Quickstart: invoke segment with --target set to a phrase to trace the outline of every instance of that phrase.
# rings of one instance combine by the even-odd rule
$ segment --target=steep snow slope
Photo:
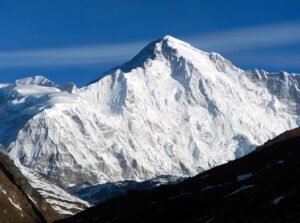
[[[27,178],[32,187],[36,189],[40,195],[44,198],[46,203],[54,209],[59,214],[64,216],[68,216],[73,215],[82,211],[91,206],[89,203],[82,200],[72,195],[61,188],[50,182],[36,172],[25,167],[19,166],[19,168],[24,176]],[[34,200],[31,201],[35,202]]]
[[[264,71],[244,71],[236,67],[218,54],[203,52],[169,35],[148,45],[131,61],[106,73],[106,76],[81,89],[68,90],[55,86],[48,87],[43,85],[21,84],[3,85],[0,89],[0,117],[1,135],[0,142],[8,146],[11,157],[24,165],[44,174],[66,187],[88,183],[92,184],[128,180],[138,180],[150,179],[160,175],[193,175],[210,168],[249,153],[254,147],[288,129],[296,127],[299,122],[299,76],[285,73],[269,74]]]

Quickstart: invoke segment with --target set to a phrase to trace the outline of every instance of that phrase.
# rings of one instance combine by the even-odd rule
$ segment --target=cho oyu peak
[[[111,73],[119,69],[123,72],[128,72],[136,68],[140,67],[144,67],[147,62],[154,60],[162,60],[166,59],[170,62],[176,62],[180,61],[183,62],[183,60],[190,61],[192,62],[195,58],[193,57],[198,57],[198,61],[202,57],[204,61],[203,63],[206,64],[208,58],[220,69],[229,68],[234,70],[238,70],[232,63],[224,58],[219,54],[214,52],[208,53],[200,50],[185,42],[174,37],[170,35],[167,35],[154,41],[145,46],[138,54],[129,61],[106,72],[103,76]],[[97,82],[100,78],[92,82],[93,83]]]
[[[45,175],[66,187],[88,183],[92,184],[125,180],[145,180],[161,175],[189,176],[249,153],[252,149],[282,132],[298,125],[300,89],[298,76],[288,74],[288,79],[279,73],[271,75],[263,71],[245,71],[236,67],[217,53],[206,53],[170,36],[166,36],[149,44],[129,62],[105,73],[103,77],[85,87],[69,93],[58,88],[45,87],[30,91],[24,86],[0,87],[1,114],[10,114],[1,116],[0,123],[2,136],[0,140],[8,149],[10,156],[25,166]],[[8,92],[19,92],[19,98],[12,98]]]

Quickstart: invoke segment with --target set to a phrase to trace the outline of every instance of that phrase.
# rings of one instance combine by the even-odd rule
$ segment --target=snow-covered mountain
[[[0,84],[0,142],[6,146],[11,157],[17,162],[47,176],[51,179],[66,187],[88,183],[92,184],[128,180],[138,181],[153,178],[160,175],[189,176],[249,153],[252,149],[280,133],[299,125],[300,79],[297,75],[285,73],[271,74],[264,71],[245,71],[236,67],[217,53],[206,53],[170,36],[167,36],[151,43],[129,62],[106,73],[104,77],[80,89],[75,86],[61,87],[41,77],[17,81],[13,84]]]
[[[16,85],[36,85],[50,87],[55,87],[59,86],[57,85],[53,82],[47,79],[40,75],[38,75],[36,76],[30,77],[17,80],[15,82]]]

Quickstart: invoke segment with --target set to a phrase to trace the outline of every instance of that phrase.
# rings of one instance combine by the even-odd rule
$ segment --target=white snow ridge
[[[257,146],[278,134],[295,127],[299,124],[299,76],[285,73],[271,74],[264,71],[245,71],[238,68],[218,54],[202,52],[186,43],[169,36],[148,44],[137,56],[127,63],[115,69],[108,71],[104,77],[81,89],[67,90],[40,78],[34,78],[24,81],[18,81],[14,84],[0,85],[0,142],[6,146],[12,158],[33,169],[49,177],[65,187],[88,183],[92,184],[125,180],[143,180],[162,175],[189,176],[249,153]]]

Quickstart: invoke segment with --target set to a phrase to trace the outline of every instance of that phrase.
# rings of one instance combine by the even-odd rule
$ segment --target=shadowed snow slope
[[[83,185],[76,187],[69,188],[70,191],[82,199],[87,201],[95,205],[101,203],[118,196],[123,195],[132,190],[140,190],[138,191],[148,190],[159,186],[168,184],[169,185],[178,183],[184,180],[186,178],[181,177],[165,176],[161,176],[156,178],[140,182],[132,181],[111,182],[103,184],[93,185],[92,186],[88,185]]]
[[[173,37],[167,36],[149,44],[139,54],[126,64],[108,71],[104,77],[81,89],[69,91],[55,85],[46,86],[40,82],[33,82],[22,81],[17,84],[0,85],[0,142],[6,146],[11,157],[22,164],[44,174],[62,185],[68,187],[87,183],[91,184],[129,180],[141,180],[150,179],[160,175],[189,176],[249,153],[258,145],[282,132],[297,126],[299,110],[299,76],[285,73],[271,74],[264,71],[244,71],[236,67],[218,54],[203,52]]]

